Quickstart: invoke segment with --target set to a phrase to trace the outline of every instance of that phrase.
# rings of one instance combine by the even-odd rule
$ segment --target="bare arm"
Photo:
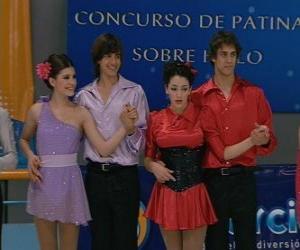
[[[269,140],[270,136],[268,127],[264,125],[255,124],[256,128],[252,130],[252,131],[249,137],[239,143],[229,146],[225,147],[224,154],[224,158],[225,160],[229,160],[235,158],[239,156],[254,146],[258,146],[265,145]]]
[[[42,177],[38,169],[40,168],[40,160],[38,156],[34,154],[34,153],[30,147],[29,143],[31,138],[35,134],[37,126],[37,118],[40,112],[42,104],[38,103],[39,104],[34,104],[30,109],[27,115],[27,117],[22,133],[21,138],[19,142],[22,150],[26,156],[28,161],[28,165],[31,172],[31,179],[34,181],[39,181],[43,178]]]
[[[171,180],[176,181],[176,180],[172,174],[173,172],[172,170],[168,169],[162,161],[155,161],[151,158],[149,157],[145,157],[144,162],[145,167],[149,172],[153,173],[156,178],[158,182],[163,183],[166,181]]]
[[[226,146],[224,152],[224,160],[229,160],[237,157],[241,155],[254,146],[253,142],[251,139],[251,137],[249,137],[244,140],[240,142],[230,146]]]
[[[125,137],[130,129],[132,129],[133,128],[121,126],[111,138],[107,140],[106,141],[100,132],[99,132],[97,128],[94,120],[92,116],[86,109],[82,107],[77,107],[80,109],[80,113],[82,120],[82,124],[84,132],[87,138],[100,155],[104,157],[108,157],[111,153],[113,153],[121,142]],[[127,111],[123,111],[121,112],[125,112]]]

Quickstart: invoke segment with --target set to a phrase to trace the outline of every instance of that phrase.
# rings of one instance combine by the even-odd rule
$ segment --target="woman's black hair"
[[[169,62],[164,65],[163,74],[163,81],[166,86],[169,84],[171,78],[176,75],[187,78],[189,82],[190,86],[191,86],[193,82],[195,77],[196,71],[189,63],[180,62],[174,61],[176,62]]]
[[[52,78],[56,78],[56,77],[60,72],[62,70],[69,67],[74,67],[73,63],[69,57],[67,55],[63,54],[52,54],[43,62],[45,63],[49,63],[51,68],[47,79],[43,79],[44,82],[46,83],[47,87],[53,90],[53,86],[50,84],[49,80],[50,76]]]

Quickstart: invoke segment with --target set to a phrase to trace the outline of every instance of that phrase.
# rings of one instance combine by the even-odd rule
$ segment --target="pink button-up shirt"
[[[96,80],[86,86],[78,92],[75,98],[75,102],[87,108],[94,118],[98,129],[106,140],[113,136],[116,131],[120,128],[121,124],[119,117],[124,105],[128,104],[128,103],[136,108],[139,115],[139,118],[136,124],[137,128],[135,133],[125,138],[110,157],[105,158],[100,156],[94,148],[90,145],[89,141],[85,138],[84,147],[84,157],[97,162],[104,162],[117,163],[123,165],[129,165],[138,164],[139,158],[139,152],[144,149],[145,141],[145,134],[147,118],[149,111],[147,100],[144,92],[141,86],[124,78],[120,75],[118,81],[113,88],[110,96],[106,103],[104,103],[97,89],[97,82]]]

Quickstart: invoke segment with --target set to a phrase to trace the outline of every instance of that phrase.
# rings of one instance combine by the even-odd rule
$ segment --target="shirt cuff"
[[[126,136],[126,142],[131,152],[137,153],[143,147],[144,143],[144,135],[143,131],[140,130],[142,129],[137,128],[135,132],[133,134],[129,135]]]

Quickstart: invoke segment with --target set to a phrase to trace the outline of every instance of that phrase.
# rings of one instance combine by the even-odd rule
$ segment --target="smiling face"
[[[216,55],[213,59],[212,57],[212,61],[214,64],[215,74],[225,76],[233,76],[234,74],[235,67],[237,62],[237,53],[236,48],[232,45],[223,44],[217,51]]]
[[[63,69],[57,74],[55,78],[49,78],[49,82],[53,87],[55,93],[63,95],[70,97],[74,95],[77,81],[76,83],[76,77],[75,70],[73,67],[69,67]]]
[[[169,82],[166,87],[166,92],[169,97],[170,101],[170,107],[174,112],[178,113],[182,113],[187,106],[188,102],[188,98],[190,94],[191,90],[191,86],[187,78],[182,76],[176,75],[172,77],[171,77]]]
[[[117,77],[118,75],[119,70],[121,66],[121,54],[119,53],[110,53],[105,55],[98,61],[98,62],[100,69],[100,76],[112,78],[113,77]]]

